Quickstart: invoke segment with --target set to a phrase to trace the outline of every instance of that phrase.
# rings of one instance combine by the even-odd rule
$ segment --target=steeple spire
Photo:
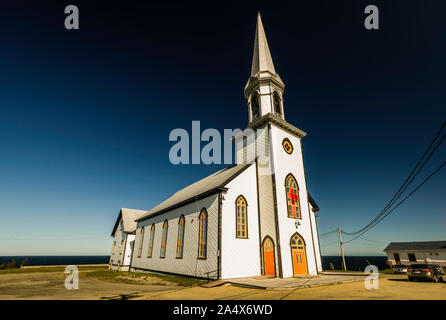
[[[285,86],[279,75],[276,73],[267,40],[260,14],[257,14],[257,23],[255,37],[254,48],[251,72],[250,76],[244,90],[244,94],[248,104],[248,110],[249,122],[254,121],[257,117],[262,117],[270,113],[280,117],[284,120],[283,103],[283,94]]]
[[[263,71],[268,71],[275,75],[275,70],[272,59],[266,36],[261,18],[260,12],[258,12],[257,19],[257,24],[255,36],[255,39],[253,56],[251,72],[251,76],[255,76],[258,72]]]

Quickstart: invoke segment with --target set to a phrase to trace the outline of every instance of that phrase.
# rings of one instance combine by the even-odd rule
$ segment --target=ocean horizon
[[[18,266],[26,257],[28,260],[27,266],[77,265],[100,264],[108,264],[110,256],[108,255],[70,255],[66,256],[54,255],[37,256],[30,255],[26,256],[0,256],[0,264],[9,262],[13,259],[15,259]],[[345,256],[346,264],[348,270],[357,271],[363,271],[367,265],[371,264],[377,266],[380,271],[387,268],[386,262],[387,258],[386,256]],[[342,270],[342,256],[322,256],[322,264],[324,270],[330,270],[330,263],[332,263],[335,270]]]

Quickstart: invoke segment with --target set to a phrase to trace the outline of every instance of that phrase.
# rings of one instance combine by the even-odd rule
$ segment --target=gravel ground
[[[46,299],[50,300],[63,299],[157,299],[176,299],[180,300],[199,299],[257,299],[261,300],[284,299],[296,300],[301,299],[385,299],[398,299],[402,300],[413,299],[439,299],[446,300],[446,283],[416,282],[409,282],[405,275],[380,275],[379,289],[366,290],[362,281],[309,288],[287,288],[271,290],[243,288],[226,284],[222,286],[210,288],[196,287],[182,287],[166,282],[155,282],[151,284],[135,284],[117,283],[99,280],[95,278],[80,276],[78,290],[67,290],[64,285],[65,277],[63,273],[55,272],[53,273],[10,274],[0,275],[0,299]]]

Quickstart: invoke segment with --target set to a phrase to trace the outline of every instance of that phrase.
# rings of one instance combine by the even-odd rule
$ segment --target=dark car
[[[401,273],[406,274],[407,272],[408,267],[406,265],[398,264],[399,265],[394,265],[393,268],[393,272],[396,273]]]
[[[413,264],[407,268],[407,272],[409,281],[412,281],[416,279],[422,279],[431,280],[435,282],[442,282],[446,281],[446,275],[442,267],[438,265],[430,264]]]

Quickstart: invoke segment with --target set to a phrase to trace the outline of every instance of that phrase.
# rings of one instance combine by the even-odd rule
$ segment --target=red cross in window
[[[290,193],[289,191],[288,196],[291,200],[293,205],[295,205],[295,202],[299,201],[298,200],[298,195],[294,193],[294,189],[292,188],[290,188]]]

